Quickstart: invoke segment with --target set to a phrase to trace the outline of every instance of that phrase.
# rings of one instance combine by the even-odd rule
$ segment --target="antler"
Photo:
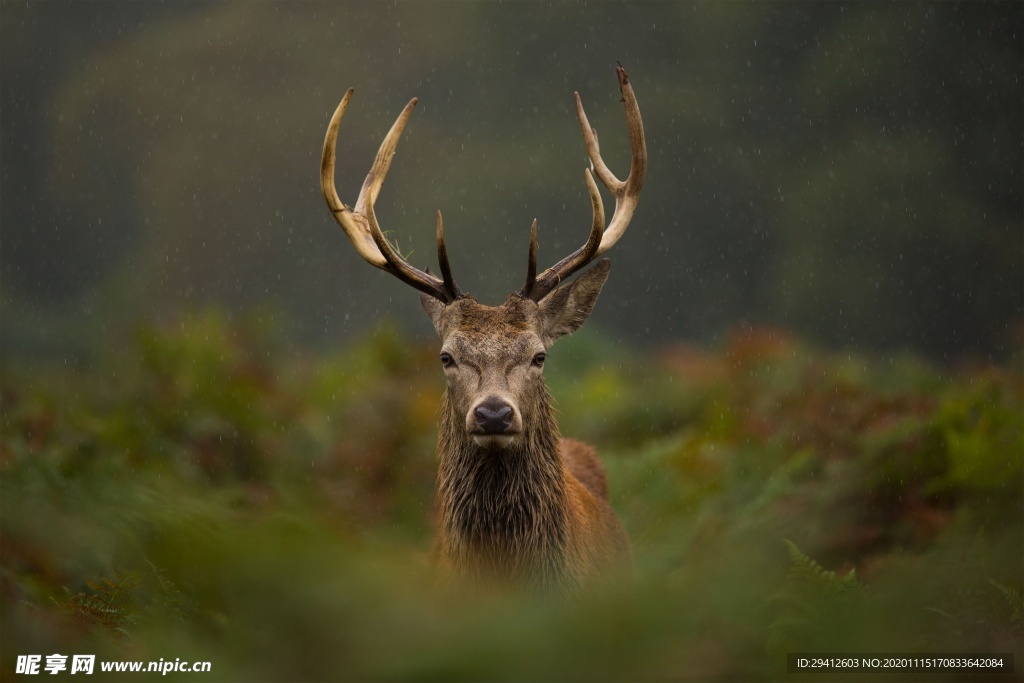
[[[625,181],[620,181],[609,169],[601,157],[596,131],[589,124],[578,93],[574,93],[578,117],[593,171],[605,186],[615,197],[615,210],[610,223],[606,229],[602,199],[590,169],[585,169],[585,178],[592,204],[593,220],[590,235],[586,244],[536,277],[536,221],[532,228],[527,282],[520,294],[538,302],[566,279],[612,247],[620,238],[628,226],[637,205],[647,166],[647,158],[644,131],[639,109],[627,72],[619,65],[616,70],[625,109],[631,148],[631,162],[629,175]]]
[[[374,204],[389,168],[400,136],[417,102],[415,97],[405,106],[382,143],[358,196],[354,209],[342,204],[335,186],[335,162],[337,132],[353,92],[351,87],[343,97],[332,117],[326,133],[322,156],[320,180],[322,192],[332,215],[341,226],[362,258],[372,265],[394,275],[407,284],[448,304],[463,295],[452,276],[445,246],[441,213],[437,213],[436,237],[439,263],[443,279],[413,267],[394,251],[378,224],[374,210]]]

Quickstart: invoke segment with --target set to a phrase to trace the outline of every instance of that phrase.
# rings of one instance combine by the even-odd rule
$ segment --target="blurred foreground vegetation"
[[[1006,365],[940,371],[912,358],[867,358],[816,351],[776,330],[738,330],[715,352],[677,345],[638,358],[586,331],[555,346],[547,372],[564,433],[597,444],[609,472],[613,501],[634,541],[636,585],[586,598],[576,607],[490,602],[466,606],[442,602],[430,589],[435,423],[443,385],[433,345],[417,346],[388,326],[332,355],[305,358],[284,349],[265,331],[211,313],[139,332],[133,344],[111,350],[95,367],[31,372],[7,364],[2,372],[2,656],[0,679],[13,681],[17,654],[95,653],[102,659],[211,661],[205,680],[750,680],[785,677],[785,652],[1014,652],[1019,673],[1022,659],[1024,396],[1020,354]]]

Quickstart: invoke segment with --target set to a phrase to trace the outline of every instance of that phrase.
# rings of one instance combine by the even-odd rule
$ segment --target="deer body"
[[[628,540],[608,501],[604,470],[592,449],[582,443],[560,438],[549,397],[536,358],[551,341],[545,329],[545,310],[521,295],[512,295],[502,307],[485,307],[468,298],[445,308],[435,306],[429,297],[423,302],[443,339],[442,348],[451,355],[438,440],[438,485],[439,535],[436,552],[445,575],[485,582],[524,584],[573,592],[598,580],[627,571],[631,560]],[[489,401],[511,407],[509,426],[497,436],[508,441],[494,444],[477,419],[477,410]],[[579,285],[565,307],[593,304],[597,293]],[[608,270],[606,266],[582,284],[600,287]]]
[[[638,106],[625,70],[616,70],[626,110],[632,154],[630,173],[625,181],[617,180],[601,159],[595,133],[590,127],[577,94],[576,109],[594,172],[615,197],[615,213],[606,229],[603,203],[589,168],[585,176],[594,215],[587,243],[539,275],[536,268],[536,220],[531,231],[526,285],[499,306],[484,306],[458,289],[449,267],[440,212],[436,225],[441,278],[413,267],[394,251],[376,221],[374,204],[401,133],[417,100],[409,102],[384,140],[353,209],[340,202],[334,184],[336,133],[352,93],[349,89],[332,118],[325,140],[320,183],[328,205],[361,257],[421,291],[421,303],[442,341],[440,357],[447,383],[438,436],[438,493],[439,533],[435,551],[442,574],[458,586],[469,582],[537,588],[571,594],[629,569],[631,562],[628,538],[608,502],[605,472],[592,448],[560,436],[542,374],[548,348],[557,339],[578,329],[589,315],[608,276],[610,264],[605,258],[572,282],[564,282],[617,242],[624,232],[635,209],[646,168],[646,150]]]

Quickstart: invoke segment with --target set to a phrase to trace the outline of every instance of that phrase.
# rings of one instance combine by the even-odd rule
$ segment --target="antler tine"
[[[526,282],[520,294],[525,297],[530,298],[533,290],[536,284],[536,274],[537,268],[536,264],[537,250],[537,221],[535,217],[532,223],[530,233],[530,240],[528,256],[528,266]]]
[[[382,143],[374,162],[363,184],[354,209],[347,207],[339,198],[334,182],[337,132],[353,92],[351,87],[345,94],[332,117],[326,133],[321,164],[321,189],[334,218],[339,223],[362,258],[372,265],[388,272],[415,288],[448,304],[461,295],[451,275],[443,242],[443,228],[438,227],[438,253],[443,259],[441,265],[444,280],[411,266],[392,248],[376,220],[374,204],[387,173],[401,134],[417,102],[415,97],[404,107]]]
[[[535,283],[523,294],[535,301],[539,301],[575,272],[589,263],[596,257],[605,229],[605,217],[603,204],[597,186],[589,169],[585,169],[585,178],[592,204],[592,228],[587,242],[579,249],[567,256],[537,277],[532,277],[527,281]],[[536,269],[535,262],[535,231],[531,236],[531,248],[534,274]]]
[[[443,279],[444,287],[453,300],[462,296],[462,292],[455,283],[450,266],[444,236],[442,213],[438,209],[437,213],[436,236],[438,260]]]
[[[593,223],[589,239],[585,245],[560,261],[524,289],[524,295],[538,302],[563,281],[612,247],[624,233],[636,208],[644,180],[647,162],[645,138],[638,105],[626,72],[620,65],[616,70],[625,109],[631,149],[630,173],[625,181],[620,181],[609,169],[601,156],[596,132],[589,124],[578,93],[574,93],[577,115],[593,170],[601,181],[615,197],[615,208],[610,225],[605,229],[603,202],[590,170],[586,170],[586,180],[593,208]]]
[[[361,257],[375,267],[385,269],[386,261],[378,249],[365,226],[358,224],[356,217],[348,207],[343,204],[337,193],[335,181],[336,142],[338,130],[354,90],[349,87],[333,114],[327,130],[323,147],[320,180],[323,195],[334,218],[339,223]]]
[[[596,131],[590,124],[584,109],[578,92],[573,92],[576,108],[577,118],[579,122],[588,154],[591,161],[591,166],[598,175],[604,185],[614,192],[624,185],[608,168],[600,154],[598,137]]]
[[[594,143],[592,147],[588,144],[588,151],[599,177],[608,189],[615,195],[616,203],[612,219],[605,232],[600,246],[595,257],[604,253],[618,241],[627,228],[638,203],[640,193],[645,179],[647,164],[647,156],[644,130],[639,108],[627,72],[619,65],[616,70],[622,94],[630,140],[631,154],[630,172],[625,182],[617,181],[601,159],[595,131],[589,129],[593,135]],[[586,122],[585,115],[582,116],[581,127]],[[578,108],[578,113],[582,114],[582,104]]]
[[[375,202],[389,169],[402,133],[418,101],[414,96],[406,105],[397,118],[382,142],[371,168],[366,177],[362,186],[354,208],[355,213],[364,213],[367,203],[371,205]]]

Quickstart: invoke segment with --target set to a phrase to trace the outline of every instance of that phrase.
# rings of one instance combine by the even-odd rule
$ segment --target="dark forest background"
[[[1006,3],[409,3],[9,2],[2,3],[2,170],[0,298],[4,358],[88,358],[143,320],[167,320],[183,309],[221,307],[233,315],[257,313],[299,347],[335,346],[383,317],[394,317],[423,338],[432,334],[408,288],[362,264],[326,211],[316,180],[326,120],[347,87],[357,91],[341,133],[338,179],[342,199],[352,203],[386,129],[410,96],[421,98],[377,207],[383,223],[417,266],[433,265],[433,216],[443,210],[458,282],[482,300],[496,302],[521,284],[530,220],[539,219],[542,264],[551,263],[584,241],[590,213],[581,173],[586,157],[572,109],[572,91],[579,90],[612,168],[625,175],[629,150],[612,67],[621,60],[633,78],[648,134],[649,178],[631,231],[612,254],[616,272],[592,323],[629,347],[680,339],[712,345],[736,324],[781,326],[824,346],[920,352],[934,358],[1007,357],[1024,311],[1022,4]]]

